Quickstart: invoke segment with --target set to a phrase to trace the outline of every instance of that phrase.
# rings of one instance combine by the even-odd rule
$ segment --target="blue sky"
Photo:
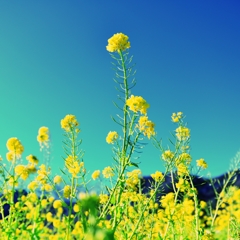
[[[18,137],[25,148],[23,159],[30,154],[36,155],[43,163],[43,157],[36,139],[39,127],[46,126],[51,130],[51,164],[53,175],[59,172],[59,167],[63,168],[64,164],[62,159],[65,155],[62,148],[63,132],[60,126],[60,120],[67,114],[75,114],[80,123],[82,148],[85,152],[84,160],[88,171],[101,170],[105,167],[113,164],[111,147],[106,143],[105,138],[109,131],[122,131],[110,118],[120,112],[112,105],[117,99],[116,85],[113,80],[114,74],[111,63],[112,59],[106,49],[107,41],[113,34],[121,32],[129,36],[131,44],[130,53],[135,64],[137,85],[131,92],[135,95],[142,96],[151,106],[148,112],[149,119],[155,122],[158,138],[162,138],[164,147],[170,146],[169,139],[176,126],[171,122],[171,113],[181,111],[186,115],[186,120],[191,131],[191,154],[194,161],[203,157],[210,167],[201,173],[205,175],[210,172],[213,177],[219,175],[229,170],[230,162],[240,148],[239,132],[240,72],[239,64],[240,48],[240,30],[239,1],[147,1],[33,1],[0,1],[0,82],[1,86],[0,103],[0,152],[5,162],[6,142],[10,137]],[[146,139],[147,144],[140,158],[143,175],[149,175],[157,170],[164,171],[163,163],[159,160],[161,153]]]

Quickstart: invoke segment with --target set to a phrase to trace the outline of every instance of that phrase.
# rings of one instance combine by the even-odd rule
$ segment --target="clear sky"
[[[18,137],[25,148],[23,159],[30,154],[36,155],[42,164],[43,160],[36,137],[41,126],[46,126],[50,129],[52,146],[51,151],[51,164],[53,175],[59,172],[59,167],[63,168],[64,164],[62,159],[65,155],[62,147],[63,131],[60,126],[60,120],[67,114],[75,114],[80,123],[82,148],[85,152],[84,161],[88,171],[99,170],[113,164],[111,147],[105,140],[109,131],[122,131],[110,118],[119,112],[113,104],[118,98],[113,79],[115,75],[111,63],[112,59],[106,49],[107,41],[113,34],[121,32],[129,36],[131,44],[130,53],[135,64],[137,85],[132,91],[133,95],[142,96],[151,105],[148,113],[149,119],[155,122],[158,138],[162,138],[164,147],[170,146],[169,139],[176,126],[171,121],[171,113],[181,111],[186,115],[186,120],[191,131],[191,154],[194,161],[203,157],[210,167],[201,173],[204,175],[210,172],[214,177],[229,170],[230,162],[240,148],[240,112],[239,108],[240,96],[240,5],[239,1],[208,0],[198,1],[122,1],[117,0],[111,1],[76,1],[27,1],[0,1],[0,155],[5,159],[7,140],[11,137]],[[147,145],[141,154],[140,167],[144,175],[149,175],[157,170],[164,171],[163,163],[159,160],[161,153],[146,139]]]

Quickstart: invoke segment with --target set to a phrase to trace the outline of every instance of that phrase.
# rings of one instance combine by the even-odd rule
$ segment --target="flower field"
[[[46,164],[39,164],[39,159],[31,152],[25,159],[21,159],[25,148],[20,139],[13,137],[7,140],[6,144],[7,150],[5,157],[1,157],[0,166],[1,191],[0,200],[0,239],[54,239],[107,240],[115,239],[128,240],[153,239],[171,240],[170,239],[183,240],[240,239],[240,189],[233,184],[240,161],[240,154],[238,153],[232,166],[224,181],[220,192],[213,188],[215,195],[215,202],[214,207],[207,201],[199,200],[197,188],[194,184],[192,170],[197,168],[197,174],[208,167],[207,162],[202,158],[193,161],[190,152],[190,141],[191,133],[184,120],[186,116],[181,112],[173,113],[170,119],[176,126],[175,130],[172,135],[171,148],[164,148],[155,131],[155,124],[147,115],[150,105],[143,97],[132,94],[135,83],[132,56],[129,55],[130,44],[128,36],[118,32],[110,38],[106,48],[111,54],[116,75],[113,81],[117,82],[120,102],[115,104],[122,114],[113,119],[117,126],[106,134],[106,144],[111,145],[114,156],[112,166],[107,166],[101,170],[96,170],[89,175],[87,169],[87,164],[83,160],[83,153],[81,145],[79,122],[75,115],[68,114],[59,122],[64,133],[63,144],[65,156],[62,162],[62,173],[52,178],[50,165]],[[141,167],[132,155],[144,149],[144,142],[150,140],[160,152],[162,164],[166,167],[164,173],[157,170],[151,174],[151,180],[146,192],[142,188],[142,180]],[[39,129],[37,137],[41,151],[47,152],[49,144],[49,129],[44,126]],[[104,179],[105,187],[101,189],[99,194],[93,193],[88,183],[96,183],[100,178]],[[171,179],[172,192],[161,194],[162,187],[167,177]]]

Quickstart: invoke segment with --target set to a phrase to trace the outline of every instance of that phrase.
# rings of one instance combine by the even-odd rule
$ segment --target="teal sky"
[[[240,148],[240,113],[239,109],[240,95],[240,26],[240,1],[118,1],[30,1],[0,1],[0,150],[0,154],[4,159],[7,151],[6,142],[11,137],[18,137],[25,148],[23,159],[30,154],[36,155],[43,164],[43,157],[36,139],[40,126],[47,126],[51,134],[51,165],[53,175],[59,172],[59,167],[63,168],[64,164],[62,158],[64,152],[62,148],[63,132],[60,126],[60,121],[67,114],[74,114],[80,123],[82,144],[82,148],[85,152],[84,160],[88,172],[100,169],[113,164],[111,146],[104,141],[109,131],[122,131],[110,118],[120,113],[113,104],[117,99],[116,83],[112,80],[115,75],[111,65],[112,59],[106,49],[107,41],[113,34],[121,32],[129,36],[131,44],[130,53],[135,64],[137,85],[132,91],[133,95],[142,96],[151,106],[148,112],[149,119],[155,122],[158,138],[162,138],[164,147],[170,146],[168,139],[177,126],[171,122],[171,113],[181,111],[186,115],[186,120],[191,131],[191,154],[194,161],[203,157],[210,167],[201,173],[205,175],[210,172],[213,177],[219,175],[229,170],[230,162]],[[158,170],[164,171],[163,163],[159,160],[161,153],[146,139],[147,145],[141,154],[140,167],[145,176]]]

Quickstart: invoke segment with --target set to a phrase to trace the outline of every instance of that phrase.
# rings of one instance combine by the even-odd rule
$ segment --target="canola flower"
[[[70,132],[71,130],[72,129],[78,126],[79,126],[79,124],[77,120],[75,115],[68,114],[70,115],[66,115],[61,121],[61,128],[63,128],[66,132]]]
[[[37,157],[33,156],[34,155],[30,155],[25,158],[31,163],[35,165],[37,165],[39,163],[39,159],[38,161]]]
[[[190,137],[190,130],[186,127],[181,126],[177,128],[176,131],[176,135],[179,141],[186,140]]]
[[[65,160],[65,166],[70,174],[74,177],[77,177],[78,173],[79,175],[82,170],[84,173],[84,162],[80,162],[80,160],[76,157],[78,156],[73,157],[75,156],[69,155]]]
[[[24,149],[23,145],[21,144],[20,140],[15,137],[8,139],[7,143],[6,144],[7,148],[9,151],[6,155],[6,157],[8,161],[13,161],[16,157],[16,159],[20,158],[22,153],[23,153]]]
[[[19,176],[24,180],[26,180],[28,178],[29,174],[29,172],[26,166],[22,165],[17,165],[15,168],[15,172],[17,176]]]
[[[176,122],[174,123],[181,121],[179,120],[183,118],[182,117],[183,113],[181,112],[177,112],[179,113],[173,113],[171,117],[173,122]]]
[[[130,110],[136,113],[139,112],[146,115],[147,113],[147,109],[151,106],[146,102],[147,101],[140,96],[136,96],[132,95],[131,96],[128,100],[127,98],[126,105],[128,106]]]
[[[202,159],[196,160],[197,164],[197,166],[199,166],[201,168],[206,169],[208,166],[204,159],[200,158]]]
[[[106,47],[107,51],[112,52],[117,52],[124,51],[129,48],[130,48],[130,42],[128,40],[128,36],[127,36],[122,33],[116,33],[118,34],[114,34],[109,40],[108,38],[108,45]]]
[[[44,145],[47,149],[49,146],[49,129],[47,127],[43,126],[44,127],[40,127],[38,131],[37,139],[38,143],[39,141],[40,147],[41,152],[42,150],[44,147]]]
[[[168,150],[166,150],[162,155],[162,159],[166,161],[171,161],[173,159],[174,155],[174,153],[172,151]]]
[[[92,175],[92,179],[95,180],[98,178],[99,178],[101,172],[99,171],[101,170],[98,170],[94,171]]]
[[[149,120],[147,116],[141,116],[139,119],[137,127],[144,135],[145,136],[147,136],[150,140],[150,137],[156,134],[154,130],[155,124]]]
[[[107,167],[105,167],[102,172],[102,173],[105,179],[106,178],[110,178],[114,176],[114,172],[112,168],[109,166]]]
[[[106,138],[106,142],[109,144],[113,144],[118,138],[118,133],[116,131],[112,132],[110,131],[107,136]]]
[[[161,181],[161,179],[162,181],[164,177],[162,173],[162,172],[157,171],[153,174],[151,174],[151,177],[157,182]]]
[[[55,175],[53,182],[56,184],[60,184],[62,181],[62,177],[58,175],[56,177]]]
[[[65,131],[69,132],[71,129],[72,128],[78,126],[79,124],[77,120],[75,115],[70,114],[66,115],[61,121],[60,123],[61,125],[61,129],[62,127]]]

